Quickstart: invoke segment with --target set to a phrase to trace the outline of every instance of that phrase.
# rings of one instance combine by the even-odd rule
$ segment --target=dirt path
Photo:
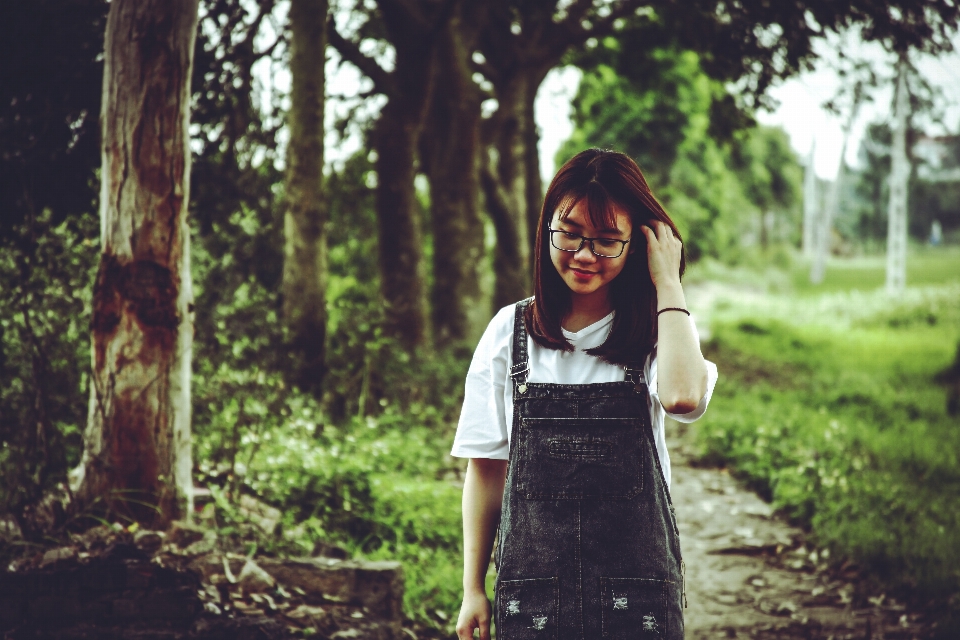
[[[687,638],[834,638],[925,638],[928,627],[921,616],[907,611],[903,605],[883,596],[868,598],[859,594],[855,571],[846,579],[836,571],[827,571],[827,562],[805,544],[803,532],[773,514],[771,508],[754,493],[744,488],[724,470],[690,466],[694,444],[691,430],[673,422],[668,441],[673,471],[672,494],[677,513],[686,570],[688,608],[684,611]]]

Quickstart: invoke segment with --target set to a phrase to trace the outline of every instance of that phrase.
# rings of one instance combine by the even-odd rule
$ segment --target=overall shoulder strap
[[[534,298],[528,298],[517,303],[515,307],[515,313],[512,352],[512,365],[510,369],[510,374],[519,390],[522,386],[523,393],[526,389],[526,382],[529,371],[529,367],[527,347],[527,334],[524,319],[525,311]]]

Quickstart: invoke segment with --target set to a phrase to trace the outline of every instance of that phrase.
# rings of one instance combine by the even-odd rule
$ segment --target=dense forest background
[[[447,627],[459,600],[459,487],[463,463],[448,456],[471,350],[494,310],[530,294],[531,238],[543,191],[533,104],[548,71],[569,64],[583,72],[573,105],[574,131],[555,158],[555,166],[589,145],[616,148],[634,157],[682,231],[693,281],[745,285],[788,299],[873,287],[873,262],[885,243],[890,123],[871,124],[858,167],[850,169],[834,231],[834,252],[855,260],[816,290],[795,275],[806,268],[801,253],[804,167],[783,131],[754,122],[772,84],[816,63],[811,43],[825,34],[855,28],[894,51],[945,51],[958,18],[954,4],[936,1],[859,2],[654,2],[393,0],[325,3],[272,0],[201,0],[189,93],[189,265],[193,283],[192,476],[198,491],[195,515],[233,543],[275,553],[308,553],[337,544],[358,557],[402,559],[408,577],[407,614],[429,626]],[[916,156],[910,184],[910,232],[921,269],[911,283],[928,285],[891,305],[847,298],[859,312],[841,312],[842,300],[824,297],[842,332],[882,327],[889,344],[911,344],[895,331],[923,330],[920,382],[890,399],[904,372],[897,359],[855,376],[853,392],[817,399],[810,415],[788,411],[779,426],[749,407],[806,405],[838,379],[800,375],[838,366],[829,338],[754,308],[758,321],[721,309],[708,353],[742,390],[717,388],[730,399],[704,428],[704,459],[731,465],[791,516],[818,532],[824,545],[875,568],[879,579],[944,595],[960,590],[955,500],[960,472],[949,426],[958,414],[942,398],[957,375],[957,243],[960,238],[960,182],[936,178],[960,165],[960,123],[944,123],[952,135],[937,138],[944,153],[932,174]],[[0,560],[7,561],[49,537],[105,520],[127,526],[143,518],[117,494],[70,505],[68,472],[81,464],[88,419],[93,413],[91,326],[101,257],[101,113],[108,3],[98,0],[47,0],[4,5],[0,58],[0,521]],[[846,448],[805,440],[804,429],[835,409],[855,415]],[[919,520],[932,541],[909,550],[902,531],[871,539],[871,521],[890,510]],[[362,93],[342,100],[323,82],[327,59],[362,73]],[[891,508],[876,482],[900,476],[924,479],[929,503],[902,494]],[[250,523],[241,495],[279,508],[283,517],[268,532]],[[835,473],[863,477],[865,494],[836,490]],[[892,433],[930,436],[906,458]],[[323,157],[350,140],[361,140],[357,151],[331,164]],[[289,93],[262,76],[283,68],[294,77]],[[939,253],[924,248],[934,219],[943,226]],[[812,302],[791,320],[813,324],[822,319]],[[817,479],[816,487],[787,477],[786,468]],[[934,90],[914,108],[936,110]],[[324,119],[324,104],[336,99],[339,109]],[[917,125],[910,132],[912,144],[926,135]],[[866,495],[884,508],[862,509]],[[769,429],[784,447],[772,452]]]

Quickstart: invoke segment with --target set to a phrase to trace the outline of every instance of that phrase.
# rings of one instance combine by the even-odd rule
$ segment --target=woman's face
[[[574,295],[587,296],[608,296],[608,286],[624,268],[629,254],[633,247],[631,242],[625,246],[623,251],[618,258],[599,257],[592,252],[588,240],[576,253],[557,249],[553,242],[549,243],[551,260],[558,273]],[[589,238],[601,238],[617,240],[630,240],[633,232],[631,219],[628,213],[614,204],[615,228],[596,228],[590,224],[586,200],[581,200],[570,211],[566,219],[560,221],[560,211],[555,211],[551,220],[550,228]],[[600,243],[596,243],[596,249],[602,252]]]

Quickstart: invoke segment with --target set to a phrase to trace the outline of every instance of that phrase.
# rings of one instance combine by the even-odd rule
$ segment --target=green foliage
[[[743,260],[743,235],[752,233],[760,243],[768,240],[758,221],[762,213],[775,212],[780,227],[788,230],[776,239],[794,242],[792,229],[797,219],[802,172],[783,131],[762,127],[741,128],[733,133],[725,111],[716,109],[730,97],[723,84],[706,76],[697,53],[669,48],[623,52],[619,41],[609,38],[602,43],[583,76],[573,104],[574,132],[557,153],[558,164],[584,148],[593,146],[619,149],[635,158],[657,194],[675,218],[693,260],[707,255],[731,261]],[[728,139],[720,142],[715,136],[727,131]]]
[[[10,512],[19,515],[23,508],[35,502],[45,490],[66,479],[67,468],[79,462],[81,431],[86,418],[87,380],[90,363],[89,337],[90,299],[98,253],[96,221],[89,217],[72,218],[55,226],[49,211],[39,218],[16,227],[16,234],[0,240],[0,513]]]
[[[883,580],[936,595],[960,590],[960,442],[955,420],[947,415],[944,388],[935,383],[935,376],[951,362],[960,332],[960,300],[953,286],[928,291],[891,307],[879,294],[871,307],[850,321],[829,325],[810,319],[818,310],[800,311],[796,320],[773,319],[756,313],[719,324],[705,355],[718,363],[722,375],[709,413],[697,426],[706,459],[732,465],[735,472],[787,514],[811,528],[819,543],[832,549],[834,556],[850,557]]]
[[[327,382],[322,399],[301,393],[286,383],[277,286],[269,270],[257,271],[256,261],[275,258],[278,243],[276,215],[245,207],[212,224],[208,233],[195,233],[193,256],[196,287],[197,325],[194,367],[194,458],[198,481],[211,487],[218,500],[213,508],[222,537],[272,553],[311,553],[317,545],[337,544],[359,557],[401,560],[406,577],[405,612],[423,623],[442,626],[458,610],[460,598],[460,513],[459,464],[448,455],[471,351],[457,347],[443,353],[407,354],[382,335],[373,197],[368,178],[373,167],[364,152],[349,159],[326,180],[331,209],[329,254]],[[256,532],[237,505],[240,494],[248,494],[280,509],[283,515],[277,537]]]

